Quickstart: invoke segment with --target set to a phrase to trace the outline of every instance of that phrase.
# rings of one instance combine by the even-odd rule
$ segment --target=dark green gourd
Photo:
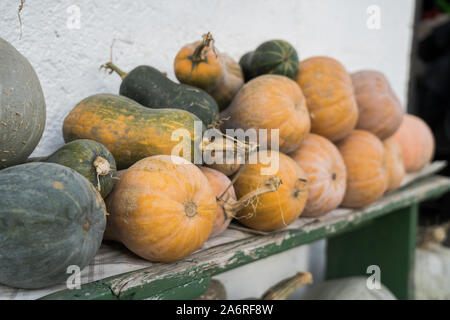
[[[297,52],[293,46],[284,40],[272,40],[262,43],[255,51],[249,52],[242,56],[239,62],[244,73],[245,81],[248,81],[253,78],[265,74],[272,74],[283,75],[292,79],[295,79],[299,71],[299,58]]]
[[[4,40],[0,38],[0,169],[18,164],[24,162],[33,151],[40,140],[45,127],[46,109],[44,97],[40,83],[35,71],[27,59],[10,44]]]
[[[188,111],[199,117],[206,126],[213,125],[218,118],[219,109],[217,103],[208,93],[201,89],[188,85],[175,83],[162,73],[153,67],[143,65],[135,68],[128,73],[124,72],[112,63],[106,63],[105,67],[118,73],[122,79],[119,94],[132,99],[140,104],[149,108],[157,109],[166,108],[180,109]]]
[[[0,283],[8,286],[20,288],[40,288],[60,283],[68,278],[67,268],[72,265],[77,266],[81,269],[88,265],[96,253],[101,243],[106,224],[106,212],[105,205],[101,196],[90,182],[74,170],[58,164],[37,162],[24,164],[4,169],[0,173]]]
[[[97,189],[104,199],[110,192],[115,184],[114,176],[116,172],[116,163],[113,156],[103,144],[89,139],[80,139],[68,143],[57,150],[52,154],[46,157],[38,158],[31,158],[27,161],[56,163],[73,169],[89,180]]]

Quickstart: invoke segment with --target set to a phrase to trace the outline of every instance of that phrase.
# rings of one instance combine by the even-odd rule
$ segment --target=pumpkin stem
[[[263,295],[261,300],[286,300],[290,294],[296,290],[304,286],[305,285],[313,283],[313,279],[311,273],[307,272],[298,272],[295,276],[285,279],[276,284],[267,290]]]
[[[100,66],[100,70],[103,69],[104,69],[110,74],[114,72],[116,72],[123,80],[127,75],[128,73],[123,71],[110,61]]]
[[[217,57],[217,54],[214,47],[214,40],[211,33],[209,32],[206,34],[202,35],[202,42],[197,46],[192,55],[192,60],[197,63],[203,60],[204,60],[203,53],[203,49],[211,46],[213,50]]]
[[[235,217],[236,213],[248,205],[257,198],[262,195],[273,192],[276,192],[282,183],[282,181],[278,176],[274,176],[269,178],[265,181],[263,186],[254,190],[243,196],[237,201],[231,198],[226,201],[222,206],[224,210],[226,217]]]
[[[185,212],[186,216],[190,217],[194,217],[197,213],[197,205],[192,201],[188,201],[190,202],[185,203],[184,208],[185,208]]]
[[[96,171],[97,178],[97,182],[98,186],[97,187],[99,191],[101,191],[101,187],[100,183],[99,176],[103,176],[109,174],[111,171],[110,163],[104,158],[100,156],[97,156],[94,161],[93,164],[94,167]]]
[[[227,187],[217,199],[218,202],[222,201],[224,196],[226,195],[228,191],[234,184],[242,171],[244,167],[242,164],[236,173],[233,177],[230,183]],[[227,215],[226,211],[225,214]]]

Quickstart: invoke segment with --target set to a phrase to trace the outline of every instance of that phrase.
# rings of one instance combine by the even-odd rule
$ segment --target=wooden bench
[[[406,179],[402,188],[386,195],[376,202],[364,208],[356,210],[338,209],[318,219],[310,219],[302,218],[285,230],[268,234],[253,234],[232,229],[228,232],[238,234],[237,239],[216,245],[212,244],[179,262],[167,264],[145,262],[125,250],[119,251],[113,246],[101,249],[102,254],[116,254],[123,265],[134,266],[132,271],[118,274],[83,284],[80,289],[60,290],[39,298],[47,299],[192,299],[202,294],[208,286],[211,277],[224,272],[287,250],[324,238],[328,238],[326,277],[330,279],[356,275],[367,275],[367,266],[378,265],[383,273],[383,283],[400,299],[414,298],[411,283],[415,248],[418,207],[421,202],[438,197],[450,190],[450,178],[432,174],[446,164],[434,163],[422,172]],[[0,299],[7,298],[0,286]],[[14,297],[21,298],[20,289]]]

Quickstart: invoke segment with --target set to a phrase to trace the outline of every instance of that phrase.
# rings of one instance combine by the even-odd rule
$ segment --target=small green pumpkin
[[[242,56],[239,62],[244,73],[245,81],[248,81],[253,78],[265,74],[274,74],[283,75],[292,79],[295,79],[299,71],[299,58],[297,52],[293,46],[284,40],[272,40],[262,43],[255,51],[249,52]]]
[[[97,189],[104,199],[110,192],[114,185],[114,176],[116,172],[116,164],[113,156],[104,145],[95,141],[87,139],[80,139],[68,143],[57,150],[52,154],[46,157],[38,158],[31,158],[27,161],[56,163],[73,169],[89,180]]]
[[[0,169],[19,164],[24,162],[33,151],[39,142],[44,131],[46,116],[46,107],[44,97],[40,83],[35,71],[27,59],[10,44],[6,41],[0,38]]]
[[[12,287],[32,289],[45,287],[63,282],[70,275],[67,271],[69,266],[77,266],[81,269],[88,265],[96,253],[101,243],[106,224],[106,211],[104,202],[100,195],[89,181],[72,169],[53,163],[28,163],[3,169],[0,174],[0,283]]]
[[[122,82],[120,86],[119,94],[127,97],[146,107],[154,109],[171,108],[185,110],[194,114],[203,121],[206,126],[214,124],[218,118],[219,109],[217,103],[208,93],[201,89],[188,85],[175,83],[158,70],[150,66],[142,65],[135,68],[128,73],[124,72],[112,63],[106,63],[105,68],[115,71],[122,78]]]

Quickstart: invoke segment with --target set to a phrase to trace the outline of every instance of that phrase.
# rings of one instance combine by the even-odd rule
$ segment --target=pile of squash
[[[268,232],[284,228],[300,217],[319,217],[338,207],[360,208],[374,202],[386,192],[398,189],[405,173],[420,170],[432,160],[435,140],[426,124],[415,116],[403,114],[402,108],[387,79],[377,71],[361,71],[351,75],[341,63],[331,57],[312,57],[300,62],[296,49],[284,40],[266,41],[237,61],[217,49],[212,34],[206,33],[201,40],[182,47],[174,59],[174,71],[179,83],[173,81],[153,67],[142,65],[126,73],[110,62],[103,66],[122,77],[119,94],[99,93],[82,99],[63,120],[62,131],[66,144],[47,157],[27,159],[39,141],[45,124],[45,104],[38,78],[28,61],[9,44],[0,39],[0,59],[7,59],[11,66],[0,72],[1,104],[8,106],[0,110],[0,169],[0,209],[0,283],[21,288],[39,288],[62,282],[68,275],[65,270],[72,264],[82,268],[90,262],[104,239],[119,241],[140,257],[156,262],[171,262],[184,258],[200,248],[207,239],[223,232],[233,219],[248,228]],[[266,141],[260,134],[256,145],[227,136],[230,129],[266,129]],[[212,130],[226,141],[231,141],[231,151],[245,150],[235,158],[220,142],[206,139],[202,134]],[[228,162],[197,165],[213,145],[215,154]]]

